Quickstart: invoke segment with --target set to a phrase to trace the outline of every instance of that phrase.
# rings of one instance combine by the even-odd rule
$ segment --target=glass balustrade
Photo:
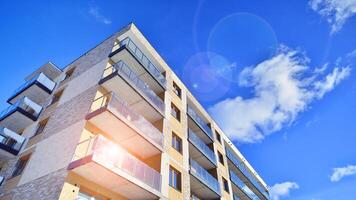
[[[188,114],[198,125],[208,136],[210,138],[213,140],[213,134],[211,129],[207,124],[194,110],[194,109],[189,106],[187,108],[187,112]]]
[[[188,130],[189,136],[189,141],[200,151],[216,166],[217,164],[216,157],[214,153],[199,137],[190,129]]]
[[[221,193],[219,183],[216,178],[215,178],[207,171],[195,161],[191,159],[190,158],[191,171],[190,169],[191,174],[201,181],[202,182],[217,194],[221,196]]]

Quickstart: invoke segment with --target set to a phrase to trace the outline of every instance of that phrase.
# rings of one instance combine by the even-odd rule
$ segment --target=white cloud
[[[282,197],[290,196],[289,195],[290,191],[293,189],[299,189],[299,187],[297,183],[293,182],[284,182],[282,183],[278,183],[269,188],[269,191],[271,200],[278,200]]]
[[[331,26],[331,34],[335,33],[340,30],[348,18],[352,17],[356,12],[356,0],[310,0],[309,3],[310,7],[320,15],[325,18]]]
[[[240,86],[251,87],[254,95],[250,98],[244,98],[240,96],[233,98],[229,98],[217,103],[208,109],[209,111],[219,124],[232,140],[238,141],[244,143],[252,143],[261,141],[268,135],[274,132],[282,129],[284,125],[288,125],[292,123],[300,112],[304,111],[313,100],[322,98],[325,94],[333,89],[338,84],[350,74],[351,67],[335,67],[331,73],[325,75],[316,72],[308,66],[309,59],[296,50],[288,49],[284,47],[276,56],[259,64],[255,67],[248,67],[242,70],[240,77]]]
[[[356,165],[347,165],[349,166],[339,168],[335,168],[333,169],[333,173],[330,179],[333,182],[337,182],[342,179],[342,178],[347,176],[356,175]]]
[[[94,17],[97,21],[105,24],[108,25],[112,23],[111,20],[110,20],[104,16],[99,12],[99,8],[95,6],[91,6],[89,9],[89,14]]]

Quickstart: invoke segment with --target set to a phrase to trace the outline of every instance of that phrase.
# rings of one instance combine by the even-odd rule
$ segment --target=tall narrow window
[[[51,105],[52,105],[58,102],[60,99],[63,93],[64,89],[61,90],[57,92],[53,95],[52,100],[50,104]]]
[[[180,111],[172,102],[171,104],[171,115],[174,117],[179,121],[181,120],[180,117]]]
[[[180,98],[181,98],[181,89],[174,81],[173,84],[173,90],[176,95]]]
[[[181,191],[181,173],[179,171],[172,167],[170,167],[169,181],[169,185],[179,191]]]
[[[223,166],[224,164],[224,158],[222,154],[218,151],[218,157],[219,161]]]
[[[13,172],[12,177],[15,177],[21,174],[22,174],[23,171],[26,166],[27,162],[28,163],[30,156],[31,155],[27,155],[25,156],[20,158],[17,162],[15,166],[15,170]]]
[[[46,119],[41,120],[38,125],[37,128],[36,132],[35,132],[34,136],[41,134],[46,126],[49,119],[50,118],[46,118]]]
[[[221,135],[216,131],[215,132],[216,138],[219,143],[222,143],[221,139]]]
[[[224,189],[228,194],[229,192],[229,187],[228,182],[223,176],[222,180],[223,178],[223,183]]]
[[[67,71],[66,71],[64,80],[68,79],[72,76],[74,72],[76,67],[73,67],[71,68]]]
[[[172,147],[180,153],[182,154],[182,139],[174,133],[172,131]]]

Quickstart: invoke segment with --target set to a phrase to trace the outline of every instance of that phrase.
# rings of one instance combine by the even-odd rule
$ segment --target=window
[[[218,151],[219,162],[223,165],[224,165],[224,158],[222,154]]]
[[[52,100],[50,104],[51,105],[52,105],[58,102],[59,101],[61,96],[62,96],[64,89],[61,90],[57,92],[53,95]]]
[[[46,119],[41,120],[38,125],[37,129],[34,135],[35,136],[41,134],[46,126],[49,119],[50,118],[46,118]]]
[[[21,174],[22,174],[23,171],[28,161],[29,161],[30,155],[27,155],[23,157],[18,160],[15,166],[15,169],[12,175],[12,177],[15,177]]]
[[[172,102],[171,105],[171,115],[177,119],[179,122],[180,120],[180,111]]]
[[[177,190],[181,191],[181,173],[179,171],[172,167],[170,167],[169,181],[169,185]]]
[[[229,192],[229,187],[228,182],[225,178],[221,178],[223,179],[223,183],[224,189],[228,194]]]
[[[172,133],[172,147],[178,151],[180,153],[182,153],[182,139],[174,133]]]
[[[216,131],[215,132],[216,138],[219,143],[222,143],[221,139],[221,135]]]
[[[72,68],[67,71],[66,70],[65,77],[63,80],[65,80],[71,77],[73,74],[75,70],[75,67],[72,67]]]
[[[173,83],[173,91],[180,99],[181,97],[181,90],[179,86],[174,82]]]

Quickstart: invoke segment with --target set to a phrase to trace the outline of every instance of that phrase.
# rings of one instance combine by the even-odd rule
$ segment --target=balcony
[[[259,198],[244,184],[234,172],[230,170],[230,179],[232,183],[232,189],[234,193],[237,197],[237,199],[246,200],[259,200]]]
[[[215,199],[220,198],[221,194],[220,187],[219,183],[215,177],[214,177],[194,160],[190,159],[190,163],[191,185],[191,191],[193,195],[200,198],[201,199]]]
[[[256,178],[252,175],[246,167],[234,154],[229,148],[226,148],[226,155],[230,163],[229,163],[232,168],[241,179],[245,184],[251,188],[254,193],[256,193],[259,198],[267,200],[269,197],[269,195],[267,191],[262,185],[262,184],[258,182]]]
[[[213,140],[213,134],[211,129],[203,119],[196,113],[194,109],[189,106],[187,108],[187,113],[189,117],[188,120],[188,124],[191,129],[201,138],[202,138],[205,143],[211,143]]]
[[[27,97],[31,99],[36,103],[40,103],[45,99],[51,94],[55,87],[56,83],[52,81],[52,80],[42,73],[39,74],[23,84],[18,88],[15,91],[8,100],[7,102],[11,104],[15,103],[20,99],[26,96]]]
[[[143,158],[147,158],[161,153],[163,148],[163,135],[160,131],[141,115],[137,113],[122,99],[117,95],[112,92],[98,98],[93,102],[90,113],[87,115],[86,119],[92,123],[97,127],[110,135],[112,139],[130,151],[135,153],[135,155],[139,155]]]
[[[134,64],[135,70],[139,74],[144,76],[143,80],[148,82],[149,85],[154,88],[159,87],[162,89],[166,90],[166,79],[158,69],[150,60],[138,47],[131,39],[127,37],[114,46],[114,50],[109,56],[114,62],[118,62],[121,59],[126,60],[124,61],[130,62],[130,61]],[[130,59],[134,57],[134,60]]]
[[[155,120],[162,118],[164,115],[165,106],[164,103],[148,85],[127,65],[123,61],[119,61],[119,62],[105,69],[102,80],[99,83],[108,91],[112,91],[116,94],[120,94],[120,95],[132,108],[138,112],[143,114],[146,119]]]
[[[15,104],[11,105],[6,109],[0,113],[0,126],[5,127],[16,132],[20,132],[25,128],[38,119],[38,117],[42,109],[43,108],[39,105],[35,103],[28,98],[26,97],[22,97],[24,98],[19,99]]]
[[[2,127],[0,127],[0,159],[6,159],[14,157],[18,154],[25,141],[25,138],[22,136],[6,128]]]
[[[161,196],[161,175],[156,171],[129,153],[123,148],[100,135],[84,141],[78,144],[72,161],[68,167],[68,169],[88,180],[104,187],[129,199],[145,200],[148,199],[159,199]]]
[[[189,146],[189,156],[202,165],[205,169],[209,169],[214,168],[217,166],[217,162],[216,157],[213,150],[210,149],[190,128],[188,131],[190,145]]]

